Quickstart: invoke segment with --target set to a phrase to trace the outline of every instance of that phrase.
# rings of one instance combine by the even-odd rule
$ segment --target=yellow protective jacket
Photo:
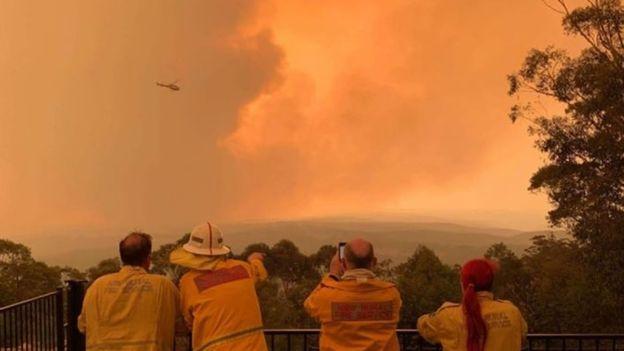
[[[178,291],[174,284],[164,276],[149,274],[141,267],[123,266],[119,272],[100,277],[88,288],[83,303],[82,312],[78,319],[78,329],[86,335],[87,350],[144,351],[168,351],[173,350],[176,317],[179,313],[179,303],[180,299]]]
[[[484,351],[516,351],[521,350],[522,343],[527,333],[527,325],[518,308],[510,302],[505,300],[495,300],[491,292],[478,292],[482,316],[487,325],[487,337]],[[463,312],[461,304],[447,302],[440,307],[437,312],[422,316],[418,319],[417,326],[420,335],[430,342],[442,345],[444,351],[466,351],[467,333]]]
[[[267,273],[261,260],[254,260],[250,263],[231,259],[223,259],[212,263],[212,270],[202,270],[194,269],[185,274],[180,281],[181,303],[182,312],[188,327],[192,330],[192,344],[195,351],[231,350],[262,351],[267,350],[263,329],[261,313],[255,289],[256,282],[267,278]]]
[[[399,351],[399,346],[396,334],[396,329],[399,318],[399,312],[402,302],[399,293],[394,284],[374,278],[372,272],[365,270],[364,274],[351,274],[359,278],[336,280],[327,275],[304,302],[304,307],[310,315],[321,323],[320,350],[325,351]]]

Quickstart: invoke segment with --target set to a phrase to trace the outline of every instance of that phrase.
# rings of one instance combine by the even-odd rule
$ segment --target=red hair
[[[466,321],[467,335],[467,351],[483,351],[487,337],[487,326],[482,316],[480,304],[476,293],[480,291],[491,291],[494,278],[494,273],[496,269],[494,262],[484,259],[475,259],[465,263],[461,270],[461,282],[463,289],[462,306]]]

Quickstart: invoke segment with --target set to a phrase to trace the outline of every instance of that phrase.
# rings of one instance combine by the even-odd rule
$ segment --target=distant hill
[[[377,255],[382,259],[389,258],[398,264],[412,254],[418,245],[424,245],[432,249],[445,263],[454,264],[482,255],[492,244],[503,242],[515,252],[520,253],[529,246],[532,237],[551,233],[546,231],[526,232],[501,228],[485,228],[467,226],[450,223],[422,222],[377,221],[348,219],[323,219],[288,221],[238,223],[222,226],[225,242],[232,247],[235,252],[241,252],[248,244],[262,242],[271,245],[282,239],[290,239],[306,254],[314,253],[322,245],[335,243],[359,236],[365,237],[374,243]],[[32,248],[34,257],[52,264],[73,266],[82,269],[97,264],[101,259],[117,256],[117,241],[109,236],[102,233],[87,235],[74,234],[49,237],[32,242],[26,241],[23,243]],[[162,244],[172,242],[181,237],[183,233],[155,235],[155,248]],[[564,237],[564,233],[555,231],[555,236]]]

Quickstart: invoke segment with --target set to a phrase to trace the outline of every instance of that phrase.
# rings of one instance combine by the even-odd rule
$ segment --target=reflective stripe
[[[263,326],[255,327],[243,330],[230,334],[222,336],[212,340],[197,348],[196,351],[200,351],[208,349],[211,347],[224,342],[228,340],[236,338],[259,331],[263,331]]]
[[[129,346],[133,346],[151,344],[157,344],[157,340],[151,340],[147,341],[112,341],[91,345],[87,345],[87,349],[91,350],[104,349],[117,348],[121,348]]]

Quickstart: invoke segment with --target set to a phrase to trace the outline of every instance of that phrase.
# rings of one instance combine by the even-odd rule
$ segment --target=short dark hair
[[[124,265],[139,266],[145,263],[151,253],[152,247],[152,239],[150,235],[145,233],[136,231],[137,232],[132,232],[119,242],[119,251],[121,260]]]
[[[351,249],[349,245],[346,245],[345,250],[345,256],[346,260],[354,266],[354,268],[358,268],[369,269],[372,265],[375,257],[374,252],[372,245],[370,245],[370,249],[365,256],[360,256],[355,254]]]

